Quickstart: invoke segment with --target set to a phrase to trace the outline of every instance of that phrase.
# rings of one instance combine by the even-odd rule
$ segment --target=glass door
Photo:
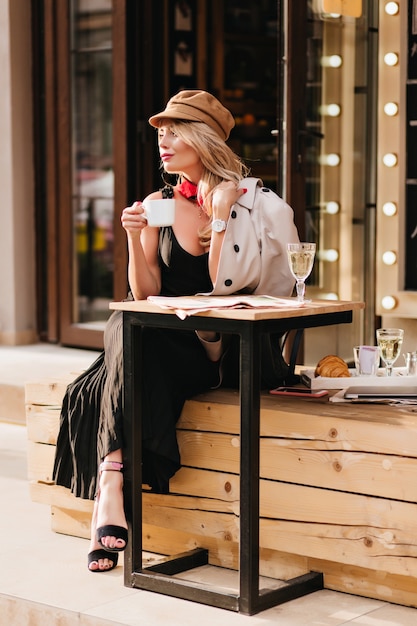
[[[109,303],[126,297],[128,288],[126,235],[120,224],[120,212],[136,198],[143,197],[154,187],[147,163],[154,161],[154,134],[143,132],[142,109],[155,110],[155,105],[149,94],[158,91],[148,89],[138,90],[136,76],[141,76],[147,85],[159,55],[153,55],[149,64],[149,39],[140,36],[160,15],[161,3],[129,3],[125,0],[68,0],[52,6],[51,23],[57,51],[55,73],[56,87],[53,113],[57,116],[55,128],[45,130],[53,135],[57,146],[57,197],[48,210],[58,216],[58,311],[59,341],[66,345],[101,348],[106,321],[111,313]],[[144,70],[145,51],[147,66]]]
[[[114,217],[114,186],[112,110],[112,11],[111,0],[72,0],[70,7],[70,49],[71,135],[72,156],[71,169],[72,230],[73,250],[71,262],[73,270],[73,324],[102,329],[103,323],[109,316],[109,302],[113,299],[114,237],[113,227]]]

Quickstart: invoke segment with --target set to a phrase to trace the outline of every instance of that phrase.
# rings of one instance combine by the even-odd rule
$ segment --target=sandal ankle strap
[[[99,471],[100,473],[104,471],[118,471],[122,472],[123,470],[123,464],[122,462],[110,461],[102,461],[99,467]]]

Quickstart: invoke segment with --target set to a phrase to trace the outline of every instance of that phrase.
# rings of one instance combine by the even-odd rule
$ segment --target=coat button
[[[270,190],[271,189],[267,188],[264,187],[260,190],[264,192],[269,192]]]
[[[239,249],[239,245],[235,244],[233,247],[235,252],[239,252],[240,248]]]
[[[235,219],[237,216],[237,214],[235,210],[232,210],[230,216],[231,218]]]
[[[226,281],[225,279],[225,286],[230,287],[232,285],[233,281],[231,279],[227,279]]]

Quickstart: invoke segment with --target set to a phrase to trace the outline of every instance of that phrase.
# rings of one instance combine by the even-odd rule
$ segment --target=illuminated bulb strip
[[[388,88],[386,95],[382,97],[384,115],[391,118],[399,115],[399,107],[398,103],[390,100],[390,92]],[[388,76],[387,71],[393,72],[389,69],[399,65],[400,61],[399,53],[391,50],[383,55],[383,62],[385,66],[385,71],[381,66],[380,71]],[[390,16],[397,16],[400,10],[400,3],[397,1],[388,1],[384,0],[384,10],[387,17],[386,21],[388,27],[392,28],[394,25]],[[399,304],[397,297],[393,295],[383,295],[380,300],[380,305],[383,310],[388,312],[397,308]],[[382,263],[387,267],[394,266],[398,263],[397,251],[391,250],[383,250],[381,256]],[[398,209],[397,202],[388,200],[382,204],[382,215],[390,218],[397,215]],[[392,168],[398,165],[398,154],[394,152],[388,152],[382,155],[382,162],[385,167]],[[385,285],[391,283],[386,270],[382,270],[381,277],[386,279]],[[387,121],[381,123],[387,126],[392,123]],[[395,143],[390,145],[393,149],[397,144]],[[389,228],[388,224],[385,224],[384,230]]]

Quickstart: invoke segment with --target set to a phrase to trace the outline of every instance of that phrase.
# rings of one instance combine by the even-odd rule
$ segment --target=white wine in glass
[[[291,243],[287,244],[288,261],[290,269],[296,281],[297,301],[300,302],[307,302],[304,297],[305,293],[305,281],[310,274],[313,267],[316,248],[316,243],[310,243],[302,242],[300,243]]]
[[[392,376],[392,371],[393,365],[399,356],[401,351],[402,341],[403,343],[404,330],[397,328],[383,328],[377,329],[376,333],[377,343],[380,350],[380,355],[386,366],[386,376]]]

